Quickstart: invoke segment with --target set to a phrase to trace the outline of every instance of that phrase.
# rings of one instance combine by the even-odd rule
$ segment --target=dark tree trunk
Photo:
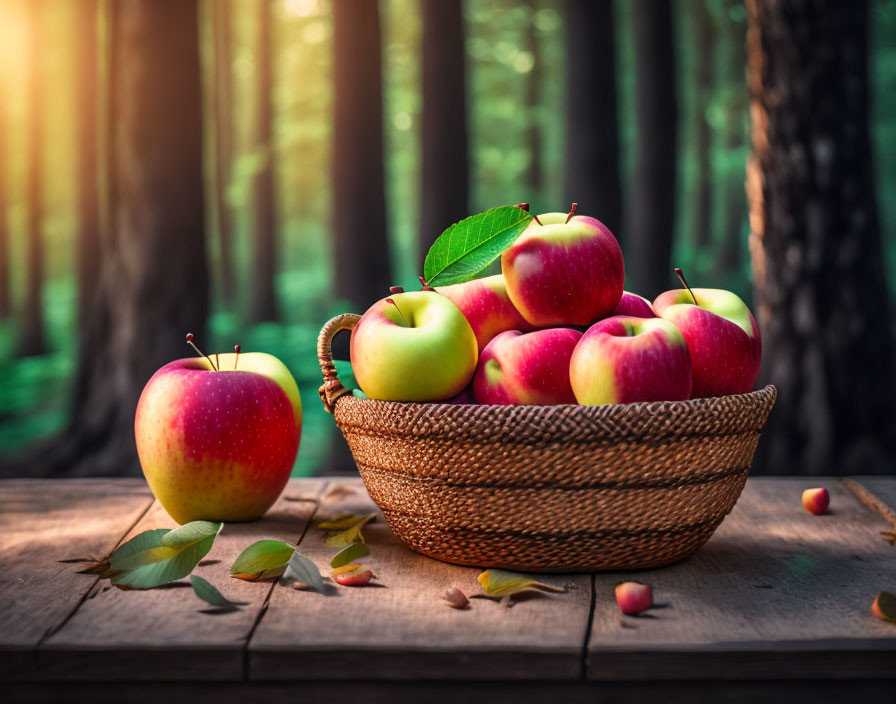
[[[255,322],[279,320],[275,288],[276,260],[276,214],[272,130],[273,117],[272,110],[273,65],[272,50],[272,6],[270,0],[261,0],[257,5],[259,13],[258,62],[259,71],[257,87],[255,128],[256,132],[255,148],[262,152],[264,165],[260,172],[256,175],[254,187],[254,235],[252,243],[252,282],[250,302],[250,321]]]
[[[422,178],[419,244],[419,264],[422,274],[422,262],[431,245],[444,229],[469,215],[468,194],[469,181],[468,166],[468,144],[466,120],[465,61],[463,20],[460,0],[422,0]]]
[[[622,241],[621,224],[622,201],[619,168],[619,147],[615,74],[615,50],[612,0],[567,0],[565,40],[567,61],[566,76],[566,137],[564,190],[566,200],[581,202],[582,211],[599,219]]]
[[[78,199],[77,252],[78,304],[79,329],[84,329],[89,318],[100,274],[101,250],[98,180],[98,135],[97,114],[98,84],[97,37],[98,7],[96,0],[82,0],[77,7],[77,30],[75,35],[77,58],[76,74],[78,107],[77,147],[78,153],[77,195]]]
[[[726,20],[723,25],[727,31],[725,45],[727,49],[727,78],[733,88],[725,104],[726,121],[725,148],[730,152],[740,150],[748,139],[745,118],[748,108],[749,97],[746,80],[746,46],[745,23]],[[726,179],[722,241],[717,260],[717,272],[737,272],[741,268],[743,237],[743,224],[747,211],[747,204],[744,183],[744,171],[739,169],[737,175]]]
[[[539,8],[539,0],[531,0],[530,7],[532,15],[528,24],[527,39],[528,49],[533,58],[533,64],[526,81],[525,90],[525,100],[527,115],[526,141],[530,157],[525,180],[530,193],[526,199],[537,204],[541,199],[541,192],[544,185],[543,173],[544,169],[542,154],[542,135],[543,125],[540,96],[542,76],[542,60],[539,41],[535,26],[534,15]],[[533,210],[537,212],[542,208],[534,205]]]
[[[9,233],[7,219],[6,166],[9,162],[6,144],[7,116],[6,99],[7,91],[5,82],[0,81],[0,318],[9,317],[12,311],[10,269]]]
[[[190,330],[201,339],[208,311],[208,276],[206,267],[203,208],[201,102],[197,10],[196,0],[118,0],[112,4],[111,51],[115,59],[110,90],[112,145],[109,170],[117,199],[110,205],[114,235],[105,252],[102,276],[87,329],[83,330],[75,379],[71,425],[62,437],[15,463],[3,466],[2,474],[126,475],[139,473],[133,430],[134,411],[143,386],[160,365],[188,354],[183,335]]]
[[[215,152],[215,201],[219,254],[218,270],[220,292],[224,301],[232,308],[236,297],[233,256],[232,237],[233,226],[231,210],[227,201],[227,191],[231,181],[232,149],[232,86],[231,49],[232,41],[230,0],[216,0],[212,6],[214,58],[214,97],[213,101]]]
[[[42,302],[42,290],[44,277],[43,216],[43,112],[42,108],[43,74],[43,4],[35,2],[27,4],[29,29],[28,52],[28,135],[26,205],[27,255],[25,296],[20,325],[19,353],[24,356],[40,355],[47,351],[44,333],[44,318]]]
[[[334,292],[341,298],[348,299],[360,313],[375,301],[387,295],[391,279],[387,236],[383,157],[382,91],[380,28],[378,4],[369,0],[341,0],[332,5],[334,58],[332,203],[333,211]]]
[[[675,219],[676,151],[677,106],[675,80],[675,54],[670,0],[637,0],[634,4],[634,45],[636,60],[636,115],[638,140],[635,170],[630,202],[629,228],[625,237],[627,287],[651,299],[670,285],[673,277],[670,258]]]
[[[763,379],[778,386],[778,401],[763,437],[759,459],[760,469],[777,474],[891,473],[894,460],[892,331],[876,210],[870,146],[867,61],[868,4],[861,2],[779,0],[775,2],[750,0],[748,6],[748,74],[753,122],[753,154],[748,169],[751,232],[750,239],[757,311],[764,344]]]
[[[713,79],[714,50],[716,34],[713,18],[705,5],[705,0],[692,0],[691,4],[696,36],[693,79],[694,83],[695,107],[693,113],[695,124],[694,137],[697,178],[692,229],[693,242],[699,249],[709,245],[711,241],[711,212],[713,175],[710,157],[712,138],[712,130],[707,117],[707,110],[710,104]]]

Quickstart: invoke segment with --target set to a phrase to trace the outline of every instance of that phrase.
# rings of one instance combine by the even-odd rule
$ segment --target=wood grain
[[[879,538],[880,522],[834,479],[811,479],[811,485],[829,488],[832,506],[827,514],[813,517],[802,508],[799,495],[810,484],[804,479],[751,479],[735,509],[712,538],[695,556],[680,564],[660,570],[596,575],[596,599],[587,656],[587,677],[596,679],[761,678],[894,677],[896,657],[896,627],[871,615],[870,606],[878,591],[896,583],[896,563],[892,547]],[[652,584],[657,607],[641,618],[621,615],[612,592],[616,583],[629,580]]]
[[[315,509],[318,496],[325,484],[324,480],[292,480],[284,493],[262,520],[244,524],[226,524],[206,557],[194,573],[207,579],[228,599],[244,603],[237,611],[219,611],[200,600],[186,581],[156,589],[141,591],[121,591],[104,581],[68,622],[41,646],[39,660],[42,676],[47,679],[222,680],[244,679],[244,656],[245,644],[262,611],[272,586],[270,582],[253,583],[229,578],[229,567],[244,548],[262,538],[272,538],[295,544],[303,533]],[[157,502],[127,537],[155,528],[172,527],[176,525]]]
[[[78,564],[58,562],[80,558],[97,559],[110,553],[124,534],[150,506],[153,497],[143,479],[122,479],[114,481],[95,479],[9,479],[0,481],[0,651],[0,678],[25,678],[32,675],[37,665],[37,646],[41,639],[64,621],[77,607],[82,598],[96,581],[96,576],[77,574]]]
[[[535,594],[510,608],[489,600],[473,599],[468,610],[452,610],[440,599],[448,586],[457,585],[467,594],[482,593],[476,578],[481,570],[437,562],[410,551],[391,534],[379,514],[376,521],[363,530],[372,554],[362,561],[372,566],[378,579],[374,585],[354,588],[331,585],[326,595],[277,586],[271,595],[270,604],[249,643],[249,678],[254,679],[333,678],[394,678],[533,679],[578,678],[590,605],[591,581],[587,575],[553,576],[545,579],[560,584],[571,582],[574,586],[567,594]],[[337,549],[325,545],[325,532],[315,526],[322,520],[345,512],[378,513],[359,480],[334,480],[299,550],[316,563],[324,575],[329,575],[329,561]]]

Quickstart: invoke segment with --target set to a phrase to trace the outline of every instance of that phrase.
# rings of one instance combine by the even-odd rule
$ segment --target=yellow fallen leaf
[[[365,518],[368,516],[352,513],[347,513],[322,522],[318,524],[318,527],[327,530],[343,530],[349,528],[360,520]]]
[[[356,516],[356,521],[348,526],[346,530],[334,534],[327,538],[326,544],[331,547],[341,547],[349,545],[358,540],[365,542],[361,531],[366,524],[375,518],[375,513],[363,516]]]
[[[345,573],[351,572],[357,568],[361,567],[361,563],[351,563],[343,566],[332,569],[331,576],[335,577]]]
[[[565,592],[566,588],[543,583],[532,576],[498,569],[488,569],[479,575],[478,580],[487,595],[497,597],[507,596],[531,589],[559,592]]]

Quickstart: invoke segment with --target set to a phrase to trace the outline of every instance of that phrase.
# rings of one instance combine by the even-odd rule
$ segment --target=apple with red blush
[[[622,296],[616,307],[611,314],[611,316],[623,315],[625,316],[643,318],[653,318],[657,317],[649,301],[641,296],[624,290]]]

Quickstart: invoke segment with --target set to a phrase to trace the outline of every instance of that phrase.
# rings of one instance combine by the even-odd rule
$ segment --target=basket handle
[[[362,316],[355,314],[347,313],[332,318],[322,328],[318,338],[317,347],[317,352],[323,377],[323,383],[319,389],[319,395],[326,411],[331,414],[334,412],[336,401],[342,396],[352,392],[345,388],[339,380],[333,360],[332,349],[332,341],[336,334],[343,330],[352,331]]]

